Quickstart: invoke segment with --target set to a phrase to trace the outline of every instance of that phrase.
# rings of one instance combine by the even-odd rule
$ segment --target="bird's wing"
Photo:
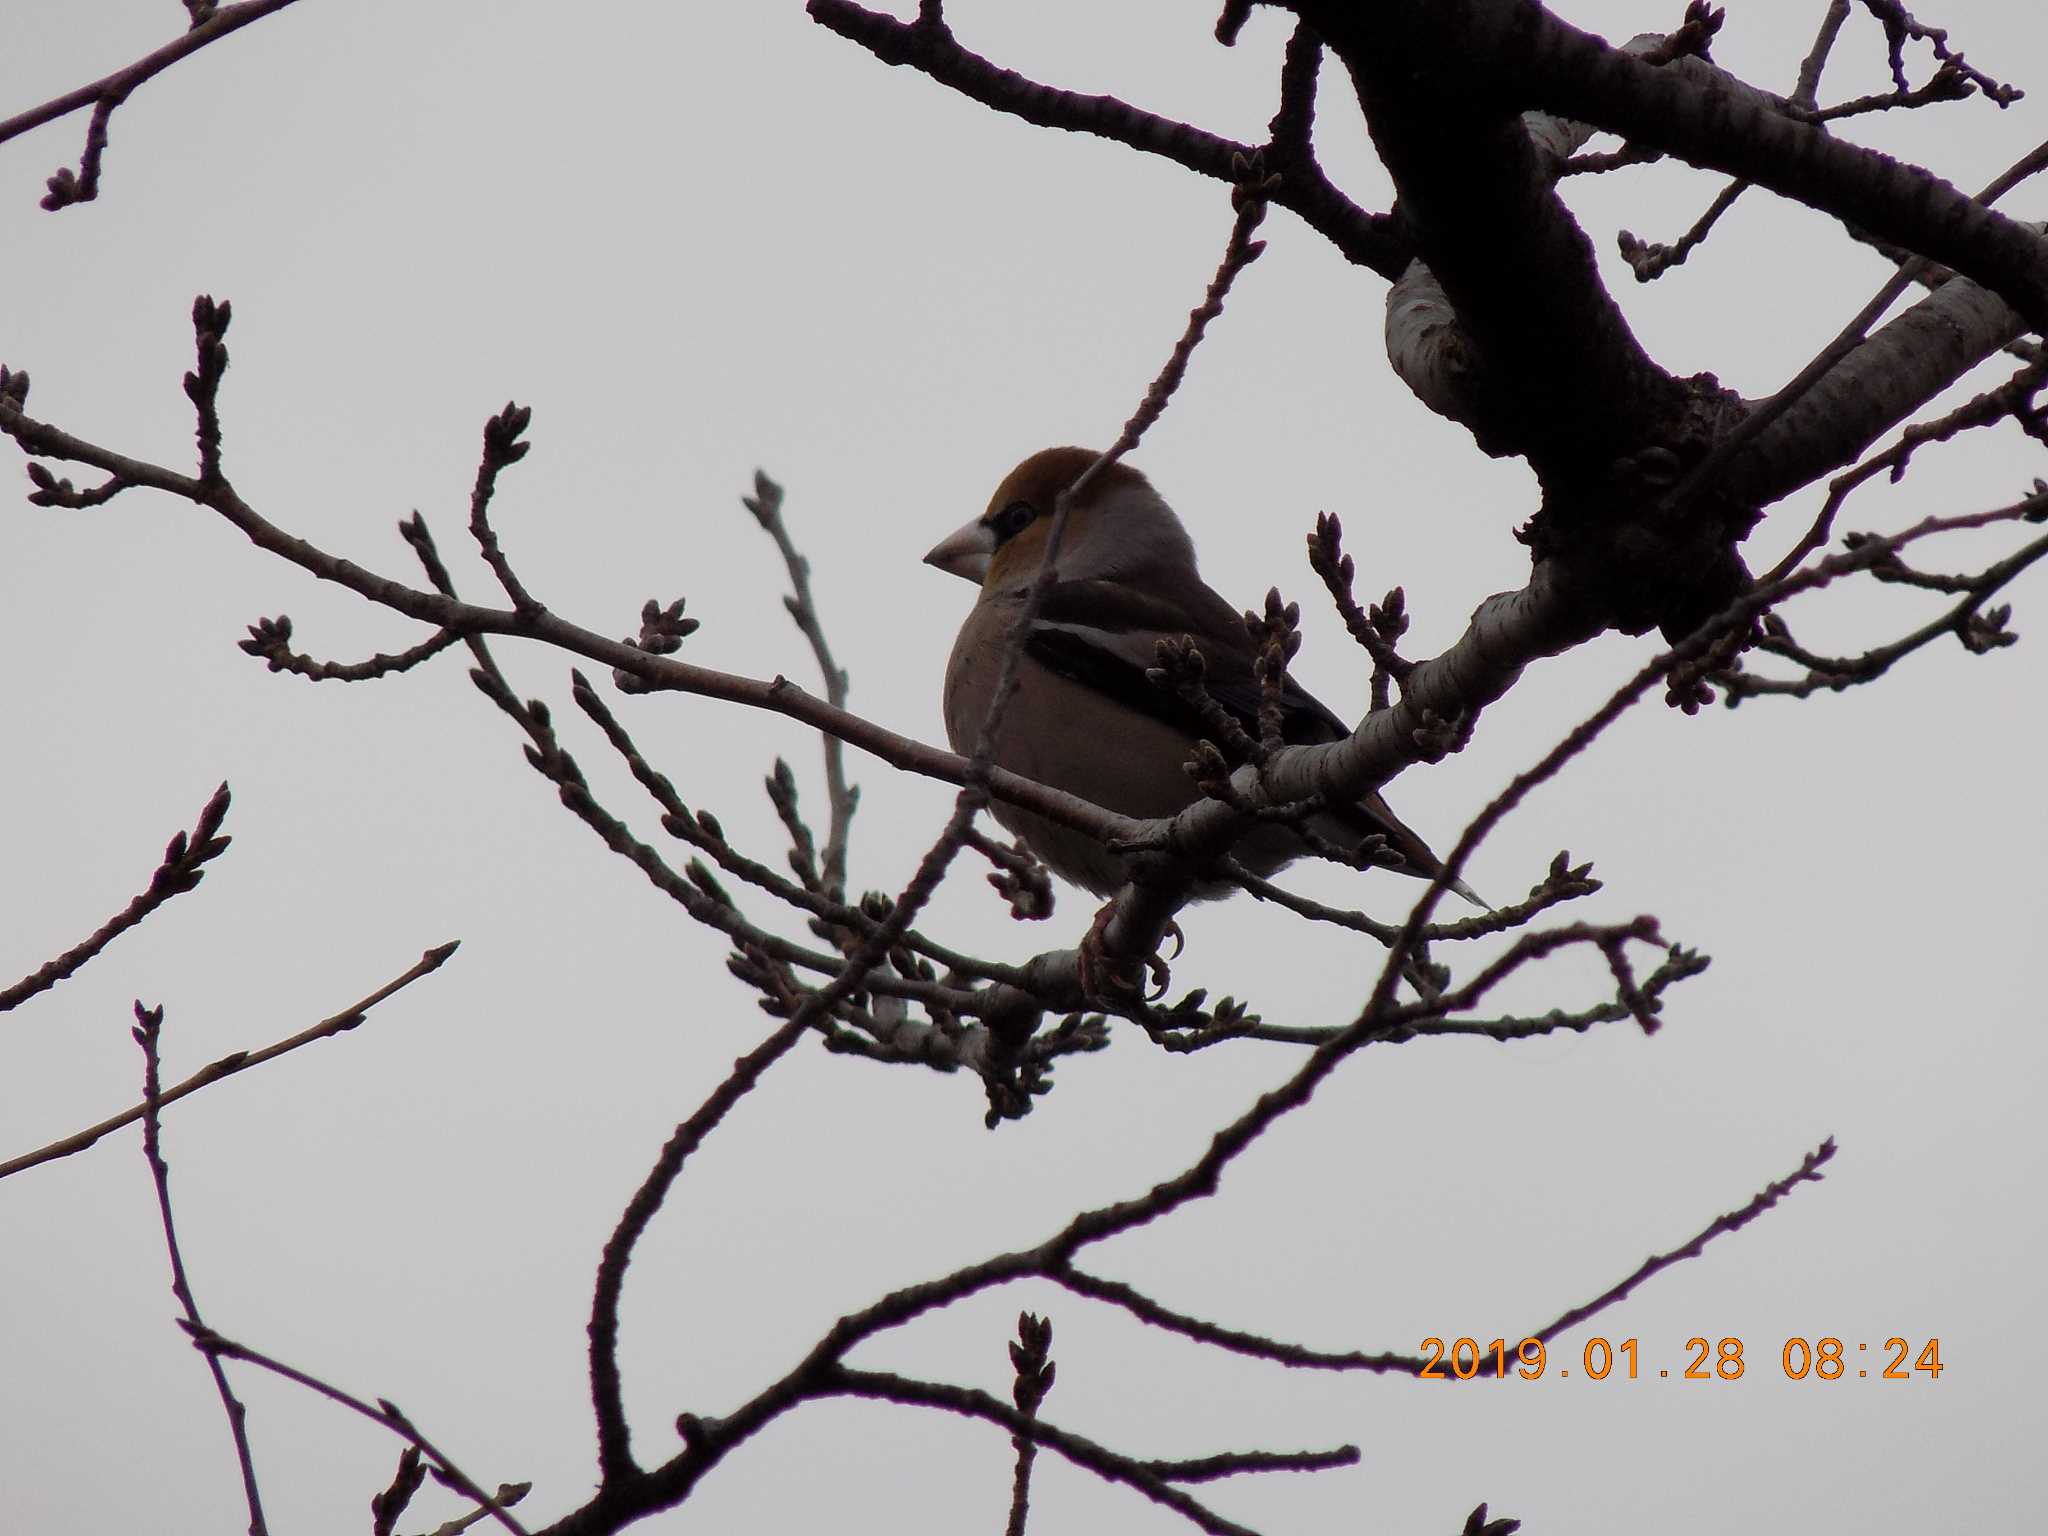
[[[1169,725],[1193,740],[1216,735],[1199,712],[1169,689],[1152,684],[1145,673],[1157,665],[1156,648],[1160,640],[1190,636],[1205,659],[1205,685],[1212,698],[1257,738],[1260,688],[1253,666],[1255,652],[1240,615],[1206,585],[1188,604],[1166,600],[1123,583],[1097,580],[1053,583],[1026,642],[1026,655],[1055,673],[1113,698],[1124,706]],[[1428,878],[1442,867],[1423,839],[1396,816],[1377,791],[1352,804],[1327,808],[1310,825],[1339,843],[1355,843],[1373,835],[1384,836],[1410,873]],[[1321,744],[1347,737],[1351,731],[1338,716],[1289,678],[1283,688],[1282,740],[1291,745]],[[1455,889],[1482,907],[1486,904],[1459,881]]]
[[[1144,674],[1157,664],[1156,648],[1160,641],[1190,636],[1205,660],[1205,685],[1212,698],[1256,737],[1261,693],[1253,665],[1255,653],[1239,614],[1212,590],[1201,587],[1201,601],[1190,604],[1163,600],[1117,581],[1071,581],[1052,585],[1027,642],[1027,654],[1057,673],[1115,697],[1129,707],[1175,725],[1193,738],[1213,735],[1199,713],[1172,691],[1152,684]],[[1350,729],[1334,714],[1289,677],[1282,692],[1283,738],[1288,744],[1314,744],[1341,739]]]

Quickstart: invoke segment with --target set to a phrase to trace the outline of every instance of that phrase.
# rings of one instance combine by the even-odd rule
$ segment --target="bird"
[[[1198,741],[1217,734],[1192,705],[1149,680],[1160,642],[1189,637],[1202,655],[1208,692],[1257,739],[1260,689],[1254,670],[1257,648],[1239,612],[1202,580],[1192,541],[1178,516],[1140,470],[1120,460],[1106,466],[1071,504],[1052,580],[1022,647],[1016,689],[991,743],[994,764],[1134,819],[1171,818],[1203,793],[1185,770]],[[943,686],[943,718],[953,750],[970,754],[977,743],[1011,635],[1042,561],[1056,501],[1100,455],[1074,446],[1032,453],[1001,480],[982,515],[939,541],[923,562],[977,584],[981,590],[952,647]],[[1067,881],[1105,898],[1129,881],[1127,860],[1089,835],[997,801],[991,811],[1042,863]],[[1435,877],[1442,863],[1376,792],[1315,813],[1304,825],[1349,851],[1378,834],[1409,876]],[[1282,735],[1286,744],[1330,743],[1351,735],[1343,720],[1288,678],[1282,698]],[[1253,829],[1231,849],[1240,864],[1263,878],[1311,850],[1295,828],[1274,822]],[[1190,899],[1213,900],[1235,889],[1227,880],[1197,881]],[[1480,906],[1486,905],[1460,880],[1451,887]]]

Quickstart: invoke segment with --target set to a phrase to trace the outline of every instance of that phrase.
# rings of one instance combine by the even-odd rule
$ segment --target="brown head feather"
[[[1044,449],[1023,460],[999,484],[981,521],[998,532],[999,542],[984,579],[984,587],[998,588],[1028,581],[1041,562],[1057,497],[1074,483],[1100,455],[1094,450],[1068,446]],[[1078,535],[1101,509],[1115,504],[1114,491],[1150,487],[1143,473],[1119,460],[1097,475],[1082,498],[1071,507],[1063,548],[1072,548]],[[1037,516],[1006,537],[1000,523],[1011,507],[1028,506]]]

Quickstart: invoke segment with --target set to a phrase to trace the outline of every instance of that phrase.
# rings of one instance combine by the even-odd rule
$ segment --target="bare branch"
[[[1880,473],[1887,473],[1895,484],[1903,475],[1915,452],[1923,445],[1946,442],[1963,432],[2032,411],[2034,397],[2048,381],[2048,365],[2030,364],[2000,386],[1980,394],[1936,420],[1907,427],[1895,444],[1832,481],[1824,504],[1810,528],[1765,578],[1766,582],[1783,578],[1829,540],[1836,516],[1849,495]]]
[[[1828,8],[1824,15],[1813,45],[1800,68],[1792,97],[1793,102],[1810,110],[1816,105],[1821,77],[1841,29],[1849,14],[1850,0],[1829,0]]]
[[[849,675],[834,661],[810,584],[810,566],[789,535],[782,513],[783,488],[757,469],[754,494],[741,500],[777,546],[791,578],[792,594],[784,599],[784,607],[811,645],[823,681],[828,704],[835,709],[846,709]],[[847,883],[848,838],[860,791],[846,781],[842,742],[828,733],[822,737],[830,821],[824,852],[822,874],[824,893],[836,900],[843,899]]]
[[[1727,183],[1699,219],[1677,241],[1670,244],[1649,244],[1625,230],[1618,235],[1618,248],[1639,282],[1649,282],[1678,266],[1705,240],[1719,220],[1751,184],[1738,179]]]
[[[1984,603],[2022,572],[2048,556],[2048,536],[2042,537],[1979,572],[1967,577],[1931,577],[1908,569],[1892,555],[1879,553],[1868,568],[1875,578],[1963,594],[1958,602],[1934,619],[1894,641],[1853,657],[1820,657],[1791,644],[1788,638],[1765,636],[1758,648],[1786,656],[1806,668],[1806,676],[1790,680],[1761,677],[1736,669],[1718,669],[1709,675],[1725,690],[1726,701],[1731,708],[1749,697],[1769,694],[1805,697],[1822,690],[1837,691],[1876,680],[1902,659],[1951,634],[1973,653],[1982,654],[2011,645],[2017,639],[2007,628],[2009,606],[1983,612]],[[2038,522],[2048,515],[2048,490],[2006,509]],[[1862,548],[1867,539],[1852,535],[1852,550]]]
[[[131,1032],[144,1053],[143,1148],[155,1189],[171,1273],[172,1287],[188,1329],[204,1330],[205,1326],[190,1285],[176,1233],[171,1200],[168,1164],[162,1153],[159,1114],[162,1102],[159,1045],[163,1008],[147,1009],[138,1001],[133,1005],[138,1026]],[[249,1536],[268,1536],[258,1485],[246,1429],[247,1408],[234,1393],[218,1356],[208,1353],[207,1364],[228,1420],[249,1513]]]
[[[1226,1519],[1179,1490],[1150,1464],[1113,1452],[1095,1442],[1023,1414],[983,1391],[944,1383],[923,1381],[891,1373],[837,1366],[825,1374],[825,1385],[817,1395],[846,1395],[935,1408],[994,1423],[1059,1453],[1071,1462],[1107,1480],[1129,1486],[1213,1536],[1256,1536],[1246,1527]],[[1355,1448],[1347,1447],[1329,1455],[1326,1465],[1348,1465],[1358,1459]]]
[[[1770,1209],[1802,1183],[1822,1181],[1821,1168],[1835,1156],[1836,1144],[1831,1136],[1804,1157],[1797,1170],[1764,1186],[1745,1206],[1718,1217],[1681,1246],[1650,1258],[1622,1281],[1591,1300],[1567,1310],[1548,1325],[1524,1336],[1546,1342],[1568,1329],[1595,1316],[1626,1298],[1640,1285],[1674,1265],[1700,1255],[1712,1240],[1741,1229]]]
[[[1012,1395],[1018,1413],[1027,1421],[1035,1421],[1039,1408],[1054,1383],[1056,1368],[1050,1358],[1051,1322],[1027,1312],[1019,1314],[1019,1338],[1008,1346],[1014,1372]],[[1030,1480],[1038,1442],[1029,1434],[1021,1433],[1012,1436],[1015,1459],[1011,1501],[1005,1536],[1024,1536],[1028,1520]]]
[[[793,882],[740,852],[727,839],[720,821],[708,811],[692,811],[682,802],[671,781],[648,762],[628,733],[586,678],[572,672],[572,697],[585,714],[597,724],[638,781],[663,812],[662,826],[673,836],[709,854],[721,870],[756,887],[789,906],[811,913],[826,925],[863,934],[873,931],[879,922],[857,906],[829,898],[806,883]],[[909,948],[951,971],[984,980],[1001,981],[1020,988],[1028,985],[1023,971],[991,963],[950,948],[913,929],[902,937]],[[792,952],[781,957],[799,964],[809,963],[809,958]],[[978,846],[978,835],[969,835],[967,843]],[[777,779],[785,766],[777,760]]]
[[[811,1010],[803,1009],[791,1017],[742,1058],[689,1118],[678,1125],[607,1239],[600,1262],[589,1325],[589,1374],[598,1435],[600,1476],[606,1486],[620,1485],[639,1475],[632,1457],[617,1357],[618,1308],[633,1249],[661,1207],[687,1159],[760,1079],[811,1027]]]
[[[1395,1353],[1368,1353],[1360,1351],[1321,1351],[1241,1330],[1227,1328],[1169,1308],[1132,1286],[1066,1266],[1053,1272],[1049,1277],[1075,1294],[1114,1305],[1147,1324],[1229,1352],[1293,1367],[1378,1374],[1418,1374],[1426,1363],[1422,1357]]]
[[[1358,1464],[1360,1457],[1356,1446],[1344,1446],[1329,1450],[1290,1452],[1253,1451],[1225,1452],[1205,1457],[1176,1460],[1152,1460],[1142,1463],[1152,1474],[1170,1482],[1207,1482],[1250,1473],[1275,1472],[1308,1472],[1334,1469]]]
[[[502,411],[485,424],[483,449],[471,497],[470,531],[482,555],[513,604],[514,612],[525,614],[540,609],[516,576],[489,521],[489,508],[500,471],[524,458],[531,445],[521,439],[531,419],[531,409],[509,401]]]
[[[313,1042],[354,1029],[376,1005],[442,965],[457,949],[459,940],[428,950],[415,966],[345,1010],[276,1043],[254,1051],[235,1052],[217,1060],[157,1096],[158,1110],[222,1079],[241,1073]],[[37,1150],[0,1163],[0,1178],[85,1150],[110,1133],[143,1118],[148,1107],[145,1102]]]
[[[1523,901],[1496,908],[1482,915],[1426,925],[1419,936],[1425,941],[1474,939],[1517,929],[1550,907],[1599,892],[1603,884],[1590,875],[1592,865],[1568,866],[1568,854],[1560,852],[1545,877]],[[1253,874],[1231,859],[1224,866],[1235,882],[1257,899],[1271,901],[1305,918],[1367,934],[1382,944],[1393,944],[1401,932],[1400,925],[1378,921],[1361,912],[1331,907],[1299,895]]]
[[[936,18],[904,23],[846,0],[809,0],[807,11],[812,19],[863,47],[888,65],[904,64],[986,106],[1036,125],[1097,135],[1173,161],[1198,174],[1232,183],[1239,181],[1238,161],[1248,160],[1261,146],[1238,142],[1133,107],[1113,97],[1081,95],[1034,82],[965,49]],[[1392,278],[1406,266],[1414,252],[1398,217],[1363,212],[1331,184],[1313,160],[1288,153],[1306,127],[1305,94],[1284,90],[1270,148],[1283,152],[1273,161],[1282,178],[1270,200],[1298,215],[1352,261]]]
[[[1971,198],[1929,173],[1826,135],[1823,130],[1743,99],[1711,74],[1658,70],[1520,0],[1494,0],[1459,10],[1464,33],[1463,63],[1482,57],[1494,75],[1534,98],[1531,104],[1600,126],[1703,166],[1742,177],[1879,234],[1921,255],[1943,262],[1998,292],[2037,329],[2048,329],[2048,269],[2040,235],[1989,210],[1986,197]]]
[[[1968,66],[1962,54],[1948,49],[1946,30],[1921,24],[1896,0],[1861,0],[1863,7],[1879,22],[1886,34],[1889,60],[1896,89],[1903,95],[1910,90],[1903,59],[1904,47],[1909,40],[1926,42],[1943,68],[1961,73],[2002,108],[2019,99],[2024,94],[2015,88],[2001,84],[1982,72]]]
[[[206,864],[226,850],[233,839],[218,834],[231,800],[229,786],[223,781],[203,809],[191,834],[180,832],[170,840],[161,863],[142,892],[88,938],[0,993],[0,1012],[7,1011],[74,974],[116,938],[173,897],[196,888],[204,878]]]
[[[372,680],[403,673],[462,641],[461,634],[443,629],[423,642],[397,654],[379,653],[360,663],[346,664],[320,661],[290,649],[292,623],[288,616],[280,615],[276,619],[264,618],[249,627],[249,638],[238,642],[239,649],[266,662],[270,671],[286,671],[313,681],[359,681]]]
[[[84,155],[78,172],[63,168],[49,178],[48,192],[40,205],[51,211],[95,198],[111,115],[136,89],[183,58],[238,29],[292,4],[294,0],[248,0],[224,6],[205,5],[203,15],[192,0],[185,0],[193,22],[185,34],[118,71],[0,122],[0,144],[82,109],[90,108],[92,113]]]
[[[17,372],[4,376],[17,389],[0,391],[0,429],[29,453],[90,465],[121,477],[128,486],[155,489],[218,512],[260,548],[384,607],[460,635],[469,643],[494,634],[534,639],[608,667],[650,689],[684,692],[770,710],[838,736],[894,766],[958,784],[966,781],[969,759],[927,745],[837,709],[783,678],[761,680],[692,665],[569,623],[541,607],[524,613],[467,604],[438,589],[426,591],[380,576],[291,535],[265,519],[225,481],[203,481],[106,450],[27,416],[21,408],[27,377]],[[1110,838],[1135,831],[1139,824],[998,768],[987,770],[991,792],[1061,824]],[[417,552],[423,526],[414,519],[400,525]]]
[[[388,1429],[419,1450],[428,1461],[436,1479],[478,1504],[515,1536],[529,1536],[507,1507],[523,1497],[530,1485],[520,1484],[503,1485],[496,1496],[487,1494],[427,1438],[392,1400],[381,1399],[371,1404],[326,1381],[204,1327],[185,1325],[195,1347],[209,1356],[243,1361],[293,1382]]]

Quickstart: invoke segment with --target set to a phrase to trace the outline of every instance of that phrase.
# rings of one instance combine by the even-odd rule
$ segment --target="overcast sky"
[[[176,67],[118,112],[99,202],[43,214],[42,179],[80,152],[80,118],[0,147],[0,361],[33,373],[32,413],[131,454],[188,465],[191,296],[233,300],[226,470],[275,522],[378,571],[414,578],[395,521],[419,508],[474,598],[493,593],[462,532],[482,423],[509,398],[534,406],[533,453],[501,482],[496,524],[536,594],[564,616],[623,636],[647,597],[687,598],[693,661],[813,681],[776,556],[737,502],[757,464],[780,478],[859,712],[937,742],[940,668],[971,591],[918,562],[1030,450],[1112,438],[1200,298],[1230,225],[1227,191],[1154,159],[1000,118],[813,26],[795,0],[622,8],[309,0]],[[1359,1468],[1209,1488],[1215,1506],[1264,1530],[1450,1534],[1480,1498],[1537,1532],[2014,1529],[2039,1518],[2043,1146],[2041,578],[2015,590],[2020,647],[1980,659],[1941,644],[1853,694],[1685,716],[1645,706],[1499,831],[1468,873],[1495,901],[1516,899],[1564,848],[1608,883],[1576,916],[1651,914],[1715,964],[1669,997],[1664,1031],[1368,1050],[1232,1171],[1218,1197],[1101,1252],[1097,1265],[1192,1313],[1334,1349],[1416,1349],[1426,1335],[1512,1338],[1603,1289],[1838,1136],[1828,1179],[1559,1344],[1636,1337],[1648,1379],[1451,1387],[1306,1373],[1217,1356],[1038,1287],[985,1295],[856,1357],[1008,1394],[1004,1346],[1020,1306],[1051,1313],[1059,1371],[1047,1418],[1142,1456],[1359,1443]],[[593,1484],[583,1327],[598,1249],[670,1129],[769,1026],[703,931],[562,811],[454,654],[403,678],[347,687],[270,674],[234,647],[248,622],[289,612],[303,649],[347,661],[422,634],[264,555],[194,507],[137,492],[90,513],[33,509],[12,448],[1,501],[0,985],[78,940],[126,901],[224,777],[235,844],[204,882],[69,982],[0,1021],[0,1159],[136,1100],[130,1001],[163,1003],[168,1076],[336,1013],[451,937],[461,953],[354,1031],[179,1104],[165,1118],[185,1257],[213,1325],[366,1396],[390,1396],[485,1483],[533,1479],[529,1524],[573,1508]],[[798,1049],[709,1142],[638,1252],[624,1302],[625,1387],[643,1455],[664,1455],[676,1412],[723,1413],[788,1368],[829,1321],[892,1288],[1046,1236],[1077,1208],[1135,1194],[1188,1161],[1299,1057],[1263,1044],[1168,1057],[1125,1028],[1022,1122],[986,1133],[977,1083]],[[1283,213],[1138,463],[1188,520],[1213,585],[1246,604],[1277,583],[1305,607],[1301,679],[1346,715],[1362,709],[1366,675],[1302,558],[1318,510],[1341,514],[1366,594],[1405,585],[1417,656],[1441,651],[1484,597],[1523,583],[1534,481],[1413,401],[1384,363],[1381,283]],[[180,1331],[135,1130],[0,1186],[0,1527],[39,1534],[245,1527],[224,1419]],[[1636,332],[1659,363],[1761,396],[1791,376],[1887,275],[1825,219],[1752,193],[1682,271],[1640,288],[1613,255],[1616,230],[1673,239],[1719,182],[1666,165],[1568,186]],[[1010,1447],[997,1429],[903,1408],[806,1407],[728,1461],[657,1531],[990,1530],[1006,1508]],[[1024,74],[1259,138],[1286,26],[1266,11],[1225,51],[1210,6],[955,3],[962,40]],[[2004,0],[1926,0],[1970,60],[2039,94],[1856,123],[1851,134],[1975,188],[2043,137],[2048,15]],[[1275,1023],[1348,1023],[1380,952],[1241,899],[1191,912],[1175,984],[1246,996]],[[1436,845],[1650,654],[1612,636],[1531,669],[1457,759],[1397,779],[1389,800]],[[674,695],[618,705],[684,795],[771,863],[782,845],[759,779],[782,753],[820,807],[817,741],[786,720]],[[398,1446],[327,1403],[243,1371],[273,1530],[359,1532]],[[3,0],[0,117],[140,57],[185,20],[169,0]],[[1906,484],[1852,502],[1848,527],[2008,502],[2042,469],[2040,451],[2008,428],[1929,453]],[[952,796],[857,755],[856,883],[899,888]],[[927,931],[1009,960],[1076,939],[1092,907],[1067,891],[1051,924],[1021,929],[966,866]],[[1823,4],[1733,4],[1716,55],[1749,80],[1788,89]],[[1858,649],[1925,621],[1926,595],[1875,586],[1811,598],[1789,617],[1816,650]],[[1034,1530],[1167,1532],[1177,1518],[1043,1457]],[[1785,1381],[1782,1344],[1940,1339],[1941,1378]],[[656,820],[569,703],[565,657],[501,646],[518,686],[550,699],[604,798],[659,842]],[[1390,200],[1341,82],[1328,74],[1319,150],[1364,206]],[[1532,1013],[1600,996],[1600,967],[1572,960],[1520,980],[1502,1003]],[[1617,39],[1678,20],[1677,1],[1559,0],[1558,12]],[[1856,16],[1823,99],[1885,88],[1877,29]],[[1397,917],[1412,886],[1301,869],[1297,888]],[[1678,1381],[1692,1335],[1744,1341],[1742,1382]],[[1812,516],[1811,496],[1774,511],[1749,549],[1767,566]],[[403,1529],[426,1529],[461,1506],[430,1489]]]

